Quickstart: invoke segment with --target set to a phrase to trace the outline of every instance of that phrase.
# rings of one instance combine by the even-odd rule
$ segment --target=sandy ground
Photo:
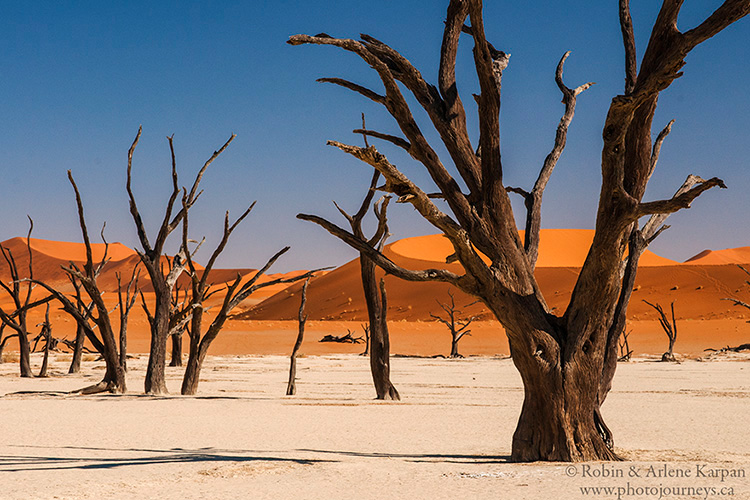
[[[284,397],[289,359],[279,356],[214,356],[207,359],[198,397],[149,397],[141,395],[145,355],[132,360],[128,381],[132,393],[121,396],[73,396],[60,393],[98,381],[104,368],[100,362],[87,361],[83,375],[65,376],[69,356],[55,355],[51,379],[18,379],[16,362],[0,365],[0,499],[277,499],[286,498],[315,499],[438,498],[442,499],[709,498],[750,499],[750,435],[747,431],[750,408],[750,365],[748,356],[712,361],[665,364],[643,359],[621,365],[603,413],[615,435],[618,452],[629,461],[617,463],[567,464],[544,463],[516,464],[508,462],[511,440],[523,395],[520,380],[509,358],[488,357],[460,359],[394,358],[391,377],[404,398],[398,403],[374,402],[367,359],[356,355],[305,356],[299,360],[298,396]],[[168,368],[168,386],[177,392],[181,370]],[[34,394],[12,394],[20,391],[48,391]]]

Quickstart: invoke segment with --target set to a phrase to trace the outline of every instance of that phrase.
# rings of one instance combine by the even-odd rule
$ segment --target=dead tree
[[[182,346],[183,334],[185,333],[187,325],[191,317],[188,301],[188,290],[185,288],[182,300],[180,297],[181,288],[177,285],[175,285],[171,303],[170,316],[170,330],[169,337],[171,341],[170,367],[178,367],[182,366]]]
[[[617,360],[618,362],[621,361],[625,362],[630,361],[633,351],[629,348],[629,344],[628,339],[630,332],[623,332],[620,338],[619,343],[619,356]]]
[[[49,357],[49,353],[52,347],[53,339],[51,333],[52,333],[51,324],[49,318],[49,303],[46,304],[45,320],[41,325],[42,329],[39,335],[40,338],[44,339],[45,343],[42,365],[39,372],[38,377],[43,378],[47,377]]]
[[[102,392],[122,393],[126,392],[125,372],[120,363],[116,339],[110,319],[110,312],[106,306],[97,283],[97,278],[108,261],[107,255],[108,245],[102,228],[101,234],[105,247],[101,261],[95,265],[84,213],[83,203],[78,188],[70,171],[68,171],[68,178],[74,190],[78,212],[79,221],[86,252],[86,260],[82,268],[72,262],[67,266],[61,266],[71,280],[79,283],[94,306],[89,317],[98,330],[102,340],[98,339],[88,317],[81,312],[86,309],[79,293],[75,299],[75,303],[63,293],[40,281],[33,281],[42,286],[60,302],[64,311],[71,315],[104,359],[106,369],[103,379],[98,383],[75,392],[85,394],[92,394]]]
[[[750,12],[749,0],[727,0],[697,27],[680,33],[676,23],[683,0],[664,0],[638,70],[629,0],[620,0],[620,19],[626,56],[624,93],[612,99],[603,128],[602,179],[595,235],[566,310],[559,316],[549,309],[533,273],[538,252],[542,194],[564,147],[578,96],[590,83],[571,89],[563,83],[564,54],[554,75],[566,109],[557,128],[554,145],[531,192],[505,185],[500,150],[499,117],[501,80],[510,58],[486,40],[481,0],[450,0],[441,49],[437,86],[429,85],[418,70],[396,50],[367,34],[359,40],[335,38],[325,34],[291,36],[289,44],[332,45],[356,54],[376,71],[385,90],[378,92],[341,78],[322,79],[356,92],[384,106],[397,123],[403,137],[371,131],[359,131],[401,147],[426,168],[440,192],[435,194],[423,191],[373,147],[363,148],[330,141],[332,145],[376,168],[386,179],[382,189],[409,203],[451,242],[454,252],[449,260],[461,263],[464,275],[437,268],[417,271],[402,268],[343,229],[315,216],[300,214],[301,219],[314,221],[372,259],[388,273],[411,281],[443,281],[479,298],[504,326],[515,365],[525,386],[523,407],[513,439],[511,458],[516,461],[550,460],[554,461],[615,460],[611,435],[599,410],[616,364],[616,346],[621,330],[613,327],[619,302],[624,314],[628,300],[621,300],[623,289],[622,263],[637,221],[644,216],[671,213],[687,207],[704,191],[724,184],[718,177],[705,181],[670,199],[648,202],[642,200],[652,167],[652,122],[659,94],[680,76],[686,55],[695,47]],[[480,91],[477,97],[479,139],[472,144],[455,72],[458,44],[462,31],[474,42],[473,57]],[[437,132],[461,181],[455,179],[415,120],[401,86],[415,97]],[[508,192],[522,193],[527,210],[525,241],[521,243]],[[445,201],[446,211],[432,201],[437,197]]]
[[[68,373],[73,374],[80,372],[83,351],[85,347],[84,345],[86,338],[86,331],[80,322],[76,320],[76,334],[72,349],[73,354],[69,368]],[[81,292],[81,288],[76,278],[71,275],[67,276],[72,285],[75,292],[75,301],[71,303],[76,307],[81,317],[88,322],[90,320],[94,305],[93,301],[84,302]],[[97,349],[97,353],[103,351],[103,346],[99,343],[100,348]]]
[[[675,342],[677,337],[677,329],[674,311],[674,300],[671,304],[671,323],[660,304],[654,304],[644,300],[643,302],[655,309],[659,315],[659,322],[667,336],[669,340],[668,350],[662,355],[661,361],[665,362],[668,361],[672,362],[676,361],[673,351]]]
[[[235,137],[234,133],[221,148],[214,152],[199,171],[187,196],[186,202],[181,210],[173,214],[180,190],[178,180],[173,142],[173,137],[168,137],[171,155],[172,189],[162,221],[153,243],[148,236],[131,187],[133,154],[141,135],[140,129],[128,152],[127,180],[126,187],[129,198],[130,211],[135,224],[141,248],[138,252],[140,259],[147,271],[153,287],[155,298],[153,314],[149,314],[151,337],[148,365],[144,385],[144,389],[147,394],[163,394],[167,392],[165,377],[166,353],[166,345],[170,330],[170,307],[172,290],[180,273],[184,270],[184,256],[177,255],[170,272],[165,272],[163,262],[164,246],[169,235],[177,228],[187,211],[196,201],[200,195],[199,185],[203,175],[208,167],[228,146]]]
[[[305,313],[306,297],[307,289],[309,284],[310,278],[308,278],[303,285],[301,295],[301,301],[298,316],[298,333],[290,358],[290,365],[289,378],[286,393],[287,396],[291,396],[296,394],[296,357],[303,341],[305,326],[307,320],[307,316]]]
[[[17,338],[19,347],[20,377],[33,377],[30,362],[30,346],[28,338],[27,321],[27,314],[29,310],[52,299],[49,297],[40,301],[31,302],[33,283],[29,280],[33,280],[33,255],[31,249],[30,238],[33,228],[33,220],[28,216],[30,227],[26,238],[28,257],[28,276],[21,280],[17,263],[10,249],[0,246],[0,250],[9,268],[11,282],[7,284],[0,280],[0,285],[11,298],[15,309],[13,312],[7,312],[0,308],[0,322],[14,330],[15,334],[7,337],[3,344],[10,338]]]
[[[370,338],[370,329],[369,325],[365,324],[362,324],[361,326],[363,330],[365,337],[365,350],[359,355],[364,356],[368,356],[369,354]]]
[[[211,344],[219,334],[232,310],[244,300],[258,289],[281,283],[291,283],[308,278],[321,269],[307,272],[292,278],[278,278],[261,283],[257,282],[276,261],[282,255],[288,251],[290,247],[285,247],[268,260],[265,265],[243,284],[243,277],[238,274],[234,281],[226,286],[222,303],[214,319],[204,333],[202,321],[205,310],[204,301],[214,293],[209,278],[215,262],[226,246],[232,233],[253,208],[254,202],[235,222],[230,224],[229,211],[225,213],[223,236],[200,274],[196,270],[191,254],[188,250],[188,205],[190,198],[187,193],[183,195],[183,212],[182,223],[183,227],[182,252],[185,257],[185,263],[191,286],[189,306],[190,320],[188,331],[190,342],[187,364],[182,384],[181,395],[194,395],[197,391],[202,365]]]
[[[478,318],[474,316],[467,318],[462,318],[462,313],[461,309],[456,307],[454,294],[449,290],[450,303],[445,303],[437,302],[440,307],[445,313],[447,317],[444,317],[430,313],[432,318],[442,323],[449,329],[452,336],[450,358],[463,358],[458,349],[458,342],[465,336],[470,336],[470,330],[467,329],[473,321]],[[467,306],[473,305],[475,302]]]
[[[366,342],[362,337],[355,337],[353,331],[347,328],[347,334],[339,336],[331,334],[327,334],[322,337],[318,342],[325,343],[329,342],[336,343],[343,343],[358,344]]]
[[[133,267],[133,270],[123,296],[123,289],[120,272],[116,273],[116,277],[118,286],[119,329],[119,360],[123,371],[127,371],[127,332],[128,320],[130,311],[135,303],[137,294],[139,293],[138,283],[140,276],[139,264]]]
[[[376,392],[376,400],[400,400],[398,392],[390,380],[390,343],[387,322],[387,308],[385,304],[385,289],[383,284],[379,292],[375,271],[377,267],[365,252],[360,251],[360,267],[363,289],[368,311],[369,329],[369,337],[366,348],[369,352],[371,372]],[[390,197],[384,197],[380,202],[373,204],[373,210],[378,221],[378,225],[372,237],[368,238],[364,234],[362,223],[372,203],[381,174],[375,169],[367,192],[357,212],[352,216],[334,203],[341,214],[347,219],[354,237],[373,249],[381,250],[388,235],[387,217],[386,213]],[[364,113],[362,117],[363,131],[365,127]],[[363,135],[367,146],[367,134]]]

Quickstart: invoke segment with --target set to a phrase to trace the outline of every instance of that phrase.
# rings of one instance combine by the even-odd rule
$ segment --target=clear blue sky
[[[342,222],[331,200],[354,212],[368,184],[370,171],[362,164],[324,143],[329,138],[360,145],[362,139],[351,134],[365,111],[371,128],[396,133],[395,124],[380,107],[344,89],[314,82],[319,77],[339,76],[378,88],[377,77],[359,59],[336,48],[285,45],[289,34],[323,32],[346,38],[368,33],[396,47],[434,83],[446,4],[442,1],[275,1],[169,2],[40,1],[0,3],[0,172],[1,240],[27,233],[26,213],[35,218],[35,237],[80,242],[73,196],[64,174],[71,168],[82,191],[91,232],[95,233],[106,219],[108,240],[137,245],[124,187],[127,150],[140,124],[144,133],[134,161],[135,192],[152,234],[161,218],[170,187],[167,135],[174,134],[181,182],[187,184],[205,159],[234,132],[238,137],[203,179],[204,195],[192,212],[192,238],[208,237],[204,253],[217,241],[225,208],[237,215],[253,200],[259,201],[253,214],[236,233],[220,264],[225,267],[258,267],[280,246],[293,246],[276,271],[340,264],[356,254],[316,226],[293,218],[299,212],[315,213]],[[553,79],[555,65],[565,50],[572,50],[564,76],[569,87],[593,80],[598,84],[580,96],[567,147],[547,191],[542,225],[553,228],[593,228],[600,181],[601,128],[610,99],[623,90],[623,55],[615,0],[512,2],[486,1],[485,20],[490,41],[513,56],[503,82],[502,135],[506,183],[529,187],[550,148],[563,105]],[[651,248],[666,257],[682,260],[702,250],[750,245],[749,197],[750,189],[750,100],[746,91],[750,76],[750,20],[744,19],[691,53],[683,77],[662,95],[655,126],[677,119],[646,198],[668,198],[689,173],[723,177],[730,189],[710,191],[694,203],[693,209],[670,217],[671,228]],[[393,239],[435,232],[407,206],[396,205],[390,215]],[[632,0],[639,55],[644,50],[657,1]],[[458,83],[468,105],[477,87],[470,63],[470,40],[463,40]],[[722,2],[703,0],[686,2],[679,28],[690,28]],[[417,182],[427,178],[420,166],[386,143],[377,146]]]

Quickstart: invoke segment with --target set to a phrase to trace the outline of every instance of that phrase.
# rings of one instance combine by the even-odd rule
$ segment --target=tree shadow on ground
[[[73,457],[63,456],[6,455],[0,457],[0,473],[39,470],[59,470],[74,469],[85,470],[110,469],[127,466],[137,466],[176,463],[205,463],[226,462],[245,463],[249,462],[268,463],[285,463],[301,465],[309,465],[328,462],[336,462],[336,460],[274,456],[273,452],[244,450],[224,450],[212,448],[188,449],[179,448],[165,449],[114,448],[77,447],[71,446],[51,448],[39,446],[18,446],[27,449],[36,448],[64,450],[76,450],[94,452],[107,452],[118,456],[103,457],[94,455]],[[139,456],[128,456],[136,453]]]
[[[500,455],[496,456],[490,455],[458,454],[420,454],[398,453],[370,452],[362,452],[331,450],[307,449],[299,449],[300,452],[322,454],[333,454],[345,456],[349,456],[369,458],[385,458],[390,459],[397,458],[412,462],[437,462],[471,464],[510,463],[511,459],[510,455]]]

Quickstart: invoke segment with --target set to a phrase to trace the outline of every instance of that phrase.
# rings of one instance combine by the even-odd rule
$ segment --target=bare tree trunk
[[[290,365],[289,378],[286,393],[287,396],[296,395],[296,357],[303,341],[304,335],[305,325],[307,318],[305,314],[306,297],[307,289],[309,284],[310,278],[308,278],[303,285],[301,295],[301,302],[298,315],[298,325],[299,323],[298,334],[290,358]]]
[[[170,335],[171,339],[171,358],[169,366],[174,367],[180,367],[183,365],[182,360],[182,332]]]
[[[81,325],[77,324],[75,341],[74,342],[73,355],[70,367],[68,373],[73,374],[80,373],[83,349],[85,340],[85,331]]]
[[[33,378],[34,376],[31,369],[30,356],[30,344],[27,335],[19,333],[18,337],[19,343],[20,376],[26,378]]]
[[[368,258],[361,254],[360,259],[363,287],[367,304],[370,329],[370,361],[371,371],[376,392],[376,399],[383,400],[400,400],[399,393],[390,381],[390,347],[387,323],[387,299],[384,280],[380,279],[380,290],[375,275],[375,264]]]

